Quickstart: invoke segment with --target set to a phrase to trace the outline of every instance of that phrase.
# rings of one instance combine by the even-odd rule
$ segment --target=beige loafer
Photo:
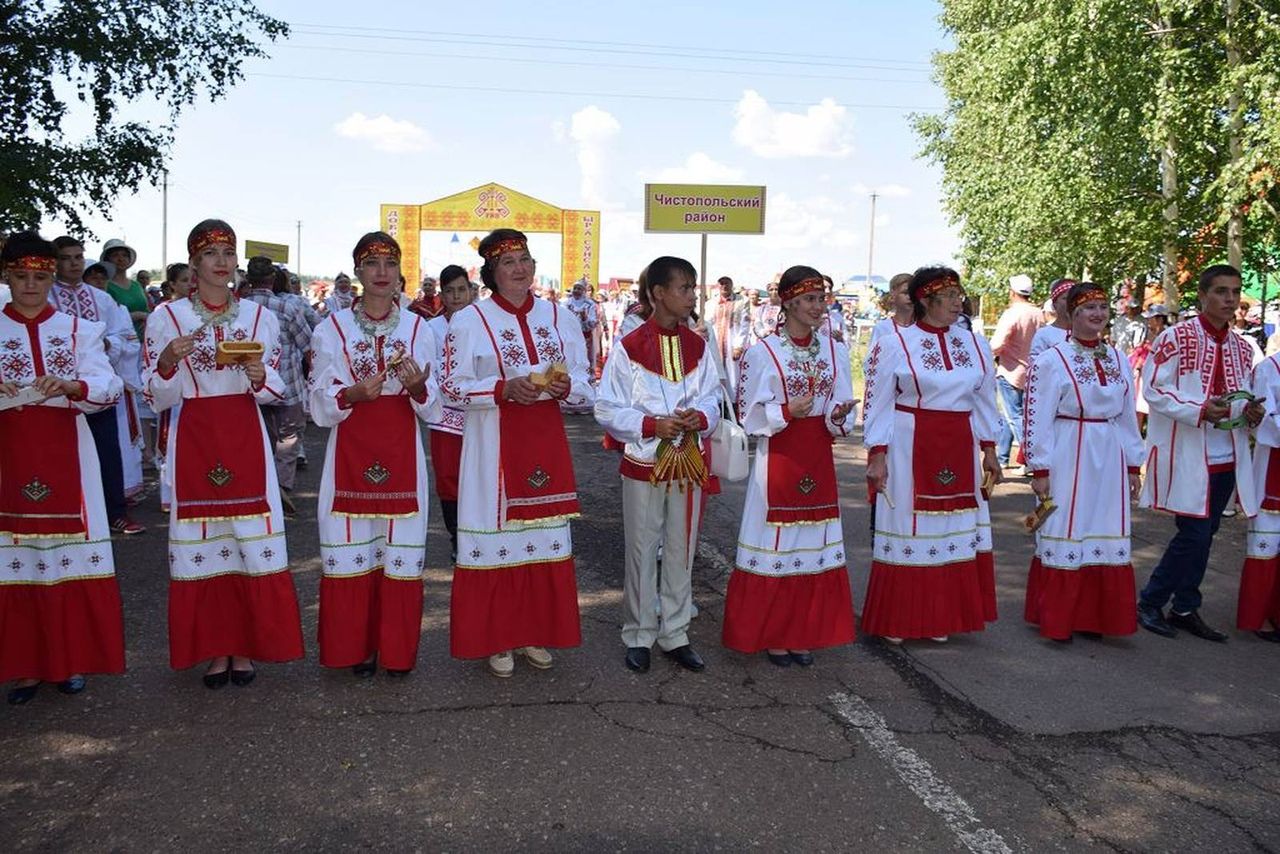
[[[553,663],[553,659],[551,655],[545,648],[530,646],[528,647],[516,648],[515,652],[525,657],[529,664],[537,669],[544,670],[551,668]]]
[[[511,651],[505,651],[489,657],[488,662],[488,668],[493,675],[500,678],[507,678],[512,676],[514,671],[514,659]]]

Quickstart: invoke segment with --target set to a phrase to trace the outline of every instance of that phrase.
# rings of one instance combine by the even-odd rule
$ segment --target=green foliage
[[[241,65],[246,58],[265,56],[257,39],[288,36],[287,24],[259,12],[250,0],[0,0],[0,135],[0,231],[35,226],[44,218],[57,217],[79,227],[84,206],[108,204],[119,194],[158,179],[179,112],[199,99],[221,97],[242,78]],[[154,99],[168,111],[168,123],[158,129],[117,118],[122,104]],[[95,129],[84,139],[71,139],[64,129],[71,97],[90,108]]]
[[[914,117],[925,156],[944,167],[944,200],[963,238],[969,285],[978,290],[1003,291],[1008,275],[1026,271],[1042,288],[1059,275],[1083,276],[1109,285],[1127,277],[1158,276],[1165,241],[1175,247],[1181,264],[1193,265],[1222,248],[1227,220],[1235,206],[1247,205],[1246,240],[1275,235],[1276,209],[1258,200],[1280,201],[1269,165],[1280,167],[1280,19],[1255,0],[1242,0],[1229,38],[1241,57],[1234,71],[1227,66],[1226,4],[1221,0],[943,0],[942,24],[954,40],[955,50],[935,56],[936,75],[949,100],[944,115]],[[1165,223],[1160,156],[1168,144],[1175,155],[1177,218],[1172,225]],[[1233,88],[1239,99],[1241,155],[1230,157],[1231,114],[1228,105]]]

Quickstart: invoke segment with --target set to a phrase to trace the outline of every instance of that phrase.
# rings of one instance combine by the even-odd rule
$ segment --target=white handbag
[[[746,478],[749,472],[750,464],[747,437],[745,431],[738,422],[734,408],[722,399],[721,404],[721,418],[711,437],[711,473],[721,478],[731,481],[739,481]]]

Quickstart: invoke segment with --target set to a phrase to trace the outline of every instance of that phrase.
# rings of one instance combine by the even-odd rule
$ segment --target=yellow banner
[[[515,228],[525,232],[544,233],[560,232],[562,227],[561,209],[537,199],[496,183],[489,183],[475,188],[420,205],[421,230],[468,231],[486,232],[499,227]]]
[[[418,292],[422,278],[420,263],[421,225],[418,205],[405,205],[385,204],[380,206],[381,214],[381,229],[399,242],[401,250],[401,273],[406,279],[406,291],[411,297]]]
[[[765,229],[765,204],[766,190],[765,186],[669,184],[645,184],[645,232],[763,234]]]
[[[258,256],[264,256],[277,263],[287,264],[289,259],[289,246],[285,244],[280,244],[251,240],[246,240],[244,254],[245,260]]]
[[[562,266],[561,287],[568,292],[575,282],[585,278],[590,290],[594,290],[599,280],[600,213],[596,211],[564,210],[563,214],[562,235]]]

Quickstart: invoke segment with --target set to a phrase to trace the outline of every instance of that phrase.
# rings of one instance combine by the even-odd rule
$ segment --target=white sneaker
[[[903,643],[903,639],[898,637],[886,636],[882,636],[882,640],[887,643],[894,645],[900,645]]]
[[[553,659],[550,653],[545,649],[540,647],[528,646],[530,647],[517,648],[514,652],[525,657],[529,664],[537,669],[544,670],[551,668],[553,663]]]
[[[514,671],[514,659],[511,651],[505,651],[489,657],[488,662],[488,668],[493,675],[500,678],[506,678],[511,677]]]
[[[929,639],[937,643],[945,643],[949,641],[949,636],[934,636]]]

